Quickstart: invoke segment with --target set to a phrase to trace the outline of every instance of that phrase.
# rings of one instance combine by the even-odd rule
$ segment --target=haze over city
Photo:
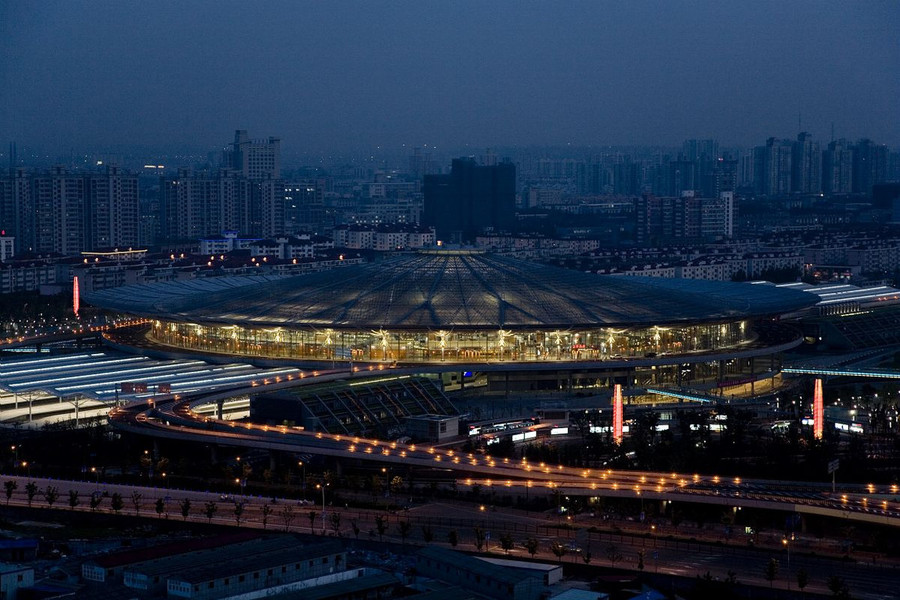
[[[287,153],[364,151],[427,145],[445,147],[516,145],[677,145],[685,138],[714,138],[727,145],[754,145],[772,135],[789,137],[804,129],[823,142],[835,137],[876,139],[891,146],[899,143],[900,49],[896,38],[900,9],[895,2],[618,3],[604,2],[381,3],[95,2],[0,2],[0,137],[50,153],[138,146],[157,148],[219,148],[234,127],[284,138]]]
[[[900,202],[900,1],[771,1],[310,1],[0,0],[0,485],[0,597],[11,600],[67,598],[350,600],[714,600],[896,599],[900,570]]]

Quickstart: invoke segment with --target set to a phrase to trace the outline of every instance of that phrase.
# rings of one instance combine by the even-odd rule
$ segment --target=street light
[[[302,477],[301,489],[305,491],[306,486],[305,473],[305,465],[303,461],[298,461],[298,465],[301,469]]]
[[[322,533],[323,537],[326,533],[325,518],[325,488],[329,485],[326,483],[321,484],[316,484],[317,489],[321,488],[322,494]]]
[[[385,497],[390,497],[390,468],[382,467],[381,471],[385,474]]]
[[[787,536],[782,539],[783,546],[785,546],[787,553],[788,568],[788,572],[790,572],[790,543],[793,539],[794,535],[793,536],[793,532],[790,536],[790,540]]]

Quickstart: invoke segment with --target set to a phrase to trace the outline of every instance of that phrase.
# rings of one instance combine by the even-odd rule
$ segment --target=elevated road
[[[528,489],[541,488],[553,491],[713,504],[729,507],[752,507],[830,516],[900,527],[900,490],[896,487],[842,485],[833,492],[828,484],[763,480],[726,479],[711,475],[584,469],[496,458],[428,445],[404,444],[360,437],[304,431],[300,428],[221,420],[199,414],[195,409],[200,406],[258,392],[261,386],[268,391],[296,386],[298,381],[263,380],[247,388],[150,399],[114,409],[109,415],[110,421],[117,428],[135,433],[178,440],[300,454],[309,454],[445,470],[456,473],[463,484],[505,487],[526,494]],[[316,382],[334,381],[352,377],[350,371],[320,371],[307,379]],[[403,375],[414,369],[390,369],[391,374]]]

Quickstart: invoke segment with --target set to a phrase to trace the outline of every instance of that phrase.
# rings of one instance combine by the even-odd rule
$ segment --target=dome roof
[[[258,326],[312,327],[364,330],[372,329],[439,330],[649,326],[682,323],[735,320],[749,317],[782,314],[809,306],[816,300],[808,294],[767,285],[692,280],[596,275],[478,252],[441,250],[399,255],[383,261],[297,276],[244,276],[220,277],[117,288],[89,294],[86,300],[99,307],[168,320]]]

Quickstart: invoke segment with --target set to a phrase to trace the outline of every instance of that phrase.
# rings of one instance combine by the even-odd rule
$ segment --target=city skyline
[[[892,36],[900,11],[891,3],[840,4],[770,3],[748,7],[702,3],[685,6],[574,4],[562,11],[540,4],[459,5],[377,4],[310,5],[270,4],[264,12],[228,3],[214,11],[205,3],[133,5],[61,4],[10,4],[0,7],[3,52],[11,59],[0,66],[0,82],[5,90],[0,128],[6,140],[56,153],[77,149],[127,146],[219,148],[230,126],[286,139],[285,154],[347,152],[381,148],[519,146],[677,145],[684,138],[715,138],[729,144],[751,146],[773,135],[791,138],[804,129],[823,144],[835,138],[869,138],[894,146],[900,144],[900,125],[894,115],[900,84],[891,76],[900,61],[900,49]]]

